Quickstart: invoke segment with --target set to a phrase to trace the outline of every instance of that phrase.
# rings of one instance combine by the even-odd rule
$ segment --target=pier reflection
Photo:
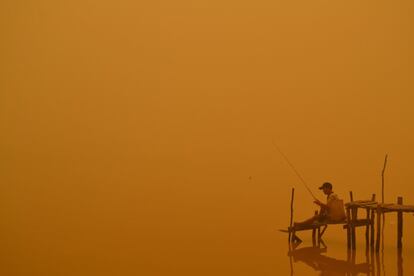
[[[291,275],[295,275],[294,270],[294,264],[298,262],[302,262],[313,269],[321,275],[333,275],[331,276],[341,275],[345,276],[352,275],[362,275],[375,276],[386,275],[384,265],[384,257],[383,252],[377,253],[373,251],[369,250],[365,252],[365,261],[361,262],[356,262],[356,252],[349,249],[346,260],[337,259],[329,256],[328,251],[326,247],[320,247],[314,246],[312,247],[306,247],[293,249],[292,247],[288,252],[291,269]],[[397,268],[396,272],[390,274],[399,276],[403,275],[403,260],[401,251],[398,251],[396,258],[397,262],[396,263]]]

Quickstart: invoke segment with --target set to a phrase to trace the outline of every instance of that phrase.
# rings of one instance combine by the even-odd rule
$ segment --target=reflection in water
[[[370,275],[372,268],[369,262],[358,264],[355,263],[355,259],[350,253],[348,260],[339,260],[322,254],[327,252],[327,248],[311,247],[302,248],[293,250],[288,253],[291,259],[295,262],[301,261],[311,267],[316,271],[321,271],[320,275],[357,275],[358,273],[362,273],[366,275]]]
[[[327,251],[326,247],[320,248],[322,247],[307,247],[289,250],[288,254],[291,268],[291,275],[294,275],[294,267],[293,263],[302,262],[320,273],[319,275],[366,275],[370,276],[378,275],[376,276],[385,275],[384,266],[384,262],[380,260],[380,254],[370,251],[366,251],[366,261],[362,263],[356,263],[355,251],[348,251],[347,260],[341,260],[330,257],[326,255]],[[397,257],[397,271],[399,276],[403,275],[402,256],[401,252],[398,252]]]

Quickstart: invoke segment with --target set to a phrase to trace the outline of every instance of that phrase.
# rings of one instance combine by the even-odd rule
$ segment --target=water
[[[83,198],[76,192],[80,189],[88,190],[86,184],[77,186],[74,194],[70,195],[71,189],[59,194],[60,187],[42,192],[32,190],[38,197],[43,194],[43,198],[37,199],[28,194],[18,206],[10,207],[7,215],[3,213],[2,234],[2,252],[3,272],[7,275],[80,275],[221,275],[320,275],[342,275],[359,272],[362,276],[375,269],[375,275],[397,275],[402,270],[406,276],[414,273],[413,258],[413,238],[409,231],[413,226],[413,217],[405,215],[404,247],[400,259],[396,247],[396,228],[394,215],[387,215],[384,248],[379,254],[366,256],[364,240],[364,229],[357,229],[357,249],[354,262],[348,255],[346,247],[346,231],[339,225],[330,225],[324,235],[325,248],[312,249],[310,232],[298,233],[304,241],[290,254],[286,234],[277,230],[288,225],[288,208],[272,208],[268,205],[278,205],[271,196],[261,195],[262,201],[254,200],[254,192],[243,197],[229,193],[191,201],[158,195],[158,200],[141,198],[132,186],[126,193],[125,186],[113,186],[110,193],[97,189]]]
[[[375,268],[375,275],[397,275],[400,269],[406,275],[414,275],[413,253],[414,247],[413,216],[404,215],[404,246],[400,263],[396,250],[396,217],[387,214],[384,250],[377,258],[366,260],[363,240],[358,241],[355,264],[349,264],[344,229],[332,225],[325,234],[326,252],[298,253],[290,258],[286,235],[277,230],[289,224],[291,187],[296,187],[294,220],[302,220],[312,215],[315,209],[312,198],[274,146],[274,141],[289,158],[319,199],[325,199],[317,188],[325,181],[333,182],[335,192],[346,201],[352,189],[355,199],[369,199],[374,192],[380,199],[382,166],[385,154],[389,154],[385,180],[385,202],[394,202],[402,195],[406,204],[414,204],[413,179],[414,147],[413,70],[412,1],[385,2],[337,1],[162,1],[26,1],[2,1],[0,5],[2,43],[0,57],[0,275],[34,275],[291,275],[317,275],[327,267],[341,273]],[[305,233],[299,249],[310,248],[310,235]]]

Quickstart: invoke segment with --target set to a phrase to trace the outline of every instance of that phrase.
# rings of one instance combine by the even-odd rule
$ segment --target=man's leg
[[[295,222],[294,224],[295,226],[308,225],[313,223],[316,221],[321,221],[325,219],[326,215],[326,209],[321,206],[319,213],[316,210],[314,216],[304,221],[300,222]]]
[[[296,222],[295,221],[294,226],[298,226],[309,225],[320,219],[320,215],[318,214],[317,214],[312,217],[304,221],[300,222]]]

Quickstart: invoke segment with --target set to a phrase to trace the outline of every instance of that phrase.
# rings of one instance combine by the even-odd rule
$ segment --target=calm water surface
[[[343,198],[353,189],[355,199],[367,199],[380,191],[380,175],[385,153],[390,155],[386,174],[386,202],[394,202],[401,194],[407,204],[413,204],[414,154],[413,1],[344,1],[204,0],[144,1],[74,0],[70,1],[38,0],[12,1],[3,0],[0,4],[1,37],[0,66],[0,275],[19,276],[147,275],[151,276],[220,275],[321,275],[367,274],[375,270],[374,275],[414,275],[414,216],[405,215],[404,249],[400,259],[396,252],[396,216],[387,216],[384,250],[380,255],[366,258],[362,239],[354,258],[348,261],[344,229],[330,226],[325,235],[326,250],[310,248],[310,233],[302,234],[304,242],[293,252],[289,252],[286,234],[277,231],[289,224],[290,188],[296,187],[294,219],[301,220],[312,215],[315,207],[309,194],[272,144],[276,142],[304,177],[312,190],[322,200],[317,187],[324,181],[332,182],[336,193]]]

